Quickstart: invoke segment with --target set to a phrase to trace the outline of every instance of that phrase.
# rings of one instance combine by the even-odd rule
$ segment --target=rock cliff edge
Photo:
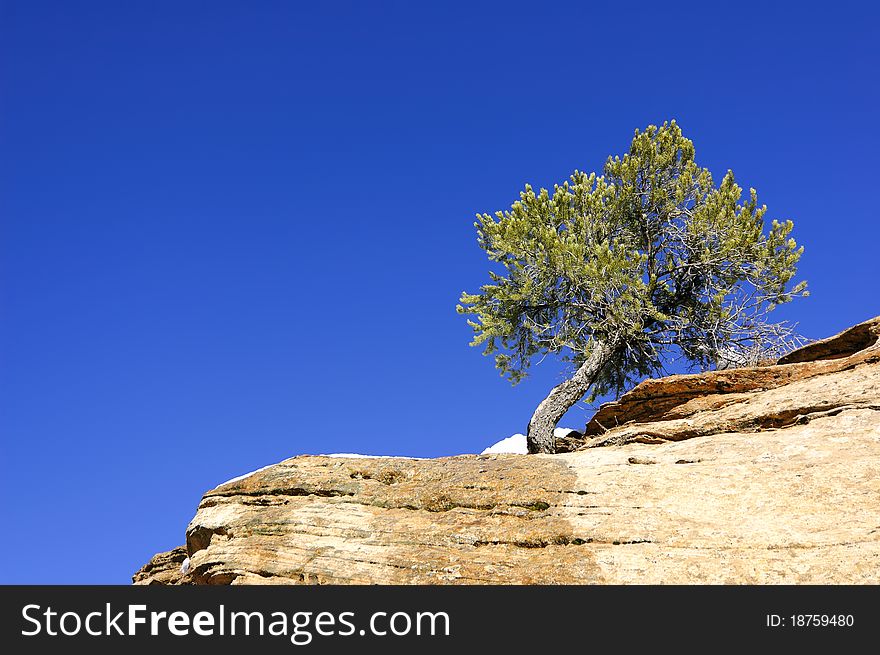
[[[582,448],[559,455],[472,455],[434,459],[294,457],[206,492],[186,532],[186,546],[154,556],[133,578],[136,584],[599,584],[880,583],[880,321],[878,317],[788,354],[775,365],[646,380],[616,402],[603,405],[587,425]]]

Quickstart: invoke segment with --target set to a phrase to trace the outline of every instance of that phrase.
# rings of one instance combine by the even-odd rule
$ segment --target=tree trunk
[[[546,398],[538,405],[528,425],[527,443],[529,453],[555,453],[554,427],[562,417],[579,399],[583,397],[595,381],[602,368],[611,358],[614,349],[609,343],[597,342],[588,359],[582,364],[571,378],[554,387]]]

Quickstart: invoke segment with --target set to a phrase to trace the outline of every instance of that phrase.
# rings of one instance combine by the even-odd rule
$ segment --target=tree
[[[794,225],[790,220],[765,223],[766,206],[759,206],[754,188],[745,200],[730,170],[716,187],[709,171],[695,164],[693,143],[683,135],[675,120],[635,132],[628,154],[608,158],[601,176],[578,171],[551,192],[528,185],[508,211],[477,215],[478,243],[500,267],[476,294],[462,293],[457,312],[476,316],[468,321],[475,333],[471,346],[484,345],[486,355],[494,354],[495,364],[514,384],[523,378],[534,358],[553,353],[572,365],[573,375],[555,387],[537,407],[528,425],[529,452],[555,452],[553,429],[561,416],[589,391],[591,400],[611,392],[619,394],[644,377],[664,373],[664,362],[681,359],[704,370],[722,361],[728,364],[785,353],[794,333],[787,323],[772,323],[766,317],[775,306],[807,293],[805,281],[789,287],[803,250],[789,235]]]

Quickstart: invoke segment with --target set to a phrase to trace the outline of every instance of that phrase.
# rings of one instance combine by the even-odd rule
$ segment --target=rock
[[[807,362],[847,357],[876,345],[880,336],[880,316],[847,329],[837,335],[811,343],[788,354],[778,360],[777,364],[783,364]]]
[[[472,455],[434,459],[295,457],[207,491],[186,533],[186,547],[156,556],[134,576],[137,584],[777,584],[880,584],[880,355],[878,318],[789,355],[782,365],[647,380],[615,403],[602,406],[587,431],[594,437],[578,451],[554,455]],[[190,573],[181,576],[179,568],[189,554]]]
[[[556,452],[559,453],[572,452],[582,447],[587,441],[582,433],[576,430],[567,428],[555,428],[554,432]]]
[[[585,435],[595,438],[586,445],[593,447],[637,442],[658,443],[734,431],[750,432],[783,427],[847,409],[877,407],[880,378],[880,316],[849,329],[835,336],[792,352],[780,361],[790,363],[767,367],[731,369],[691,375],[678,375],[644,381],[616,401],[602,405],[585,428]]]
[[[163,584],[168,585],[180,584],[184,582],[183,565],[188,558],[185,546],[180,546],[170,551],[156,554],[138,571],[133,575],[133,583],[137,585]]]

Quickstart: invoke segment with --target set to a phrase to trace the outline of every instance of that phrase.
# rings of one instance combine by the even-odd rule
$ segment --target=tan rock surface
[[[296,457],[206,492],[186,533],[191,572],[182,576],[168,564],[184,555],[179,551],[158,555],[135,575],[135,583],[231,584],[350,583],[410,584],[699,583],[880,583],[880,361],[876,339],[844,337],[857,344],[842,352],[843,345],[827,339],[811,356],[831,353],[833,359],[801,361],[759,369],[742,369],[647,381],[603,411],[621,424],[595,437],[584,450],[557,455],[477,455],[423,460]],[[873,319],[858,330],[877,336],[880,319]]]
[[[880,316],[843,332],[795,351],[780,360],[791,363],[765,367],[732,369],[691,375],[675,375],[656,380],[647,379],[615,402],[603,404],[587,425],[585,435],[598,438],[588,443],[592,447],[623,444],[634,441],[649,442],[677,440],[735,430],[756,430],[781,427],[841,408],[877,405],[880,374]]]
[[[187,556],[186,546],[179,546],[170,551],[156,554],[133,577],[134,584],[179,584],[183,578],[181,568]]]

